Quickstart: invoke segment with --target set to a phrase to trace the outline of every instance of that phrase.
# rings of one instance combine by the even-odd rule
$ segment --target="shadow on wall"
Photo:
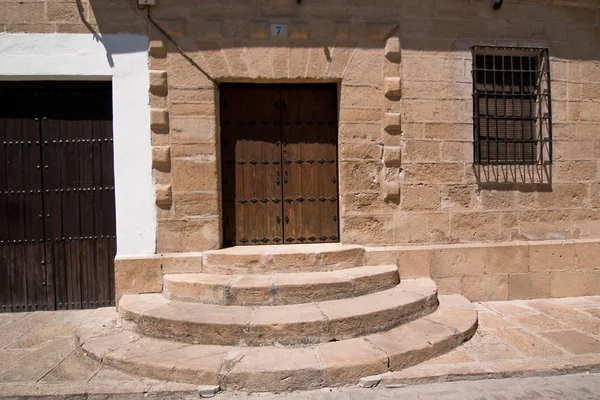
[[[83,24],[102,41],[107,49],[107,56],[127,50],[103,38],[106,34],[125,33],[149,35],[151,39],[166,39],[161,29],[174,41],[165,47],[168,53],[184,51],[201,70],[207,66],[211,57],[216,60],[221,49],[236,48],[235,57],[244,58],[244,48],[257,48],[267,57],[270,49],[323,48],[323,54],[312,56],[326,59],[328,63],[337,58],[336,48],[383,49],[386,37],[399,35],[402,51],[457,53],[451,57],[470,60],[472,45],[548,47],[552,59],[593,61],[600,60],[600,39],[597,8],[578,1],[552,1],[526,0],[507,2],[498,10],[494,10],[494,0],[376,0],[358,0],[343,2],[324,2],[317,0],[229,0],[157,0],[157,5],[141,9],[135,0],[89,0],[89,4],[76,0]],[[552,179],[552,166],[548,164],[532,165],[476,165],[472,167],[479,189],[551,191]],[[274,36],[272,24],[286,24],[285,36]],[[208,68],[215,78],[224,80],[214,65],[224,65],[214,62],[213,68]],[[148,20],[148,11],[160,28],[156,30]],[[297,62],[310,63],[310,58]]]
[[[145,18],[140,14],[134,13],[134,9],[135,3],[130,1],[118,2],[112,0],[96,2],[102,4],[102,6],[97,6],[98,11],[89,8],[88,5],[81,0],[75,0],[78,13],[82,23],[89,32],[93,35],[95,40],[103,45],[106,50],[107,61],[112,69],[114,66],[113,54],[124,54],[140,52],[146,52],[148,44],[146,39],[147,31]],[[104,18],[105,13],[100,10],[108,8],[108,5],[114,6],[119,4],[127,4],[126,8],[122,9],[127,17],[128,23],[118,23],[119,19],[115,20],[108,17]],[[112,35],[120,33],[140,34],[140,41],[133,40],[123,41]],[[128,26],[136,29],[126,29]]]
[[[480,190],[516,190],[528,192],[531,191],[551,191],[552,183],[552,165],[479,165],[473,164],[473,170]]]
[[[402,40],[402,48],[423,51],[469,52],[472,45],[533,46],[551,47],[551,56],[563,59],[594,60],[600,59],[600,47],[595,29],[597,22],[596,8],[577,1],[549,1],[542,3],[532,0],[505,3],[501,9],[493,10],[494,0],[428,0],[382,1],[362,0],[343,2],[325,2],[314,0],[283,0],[275,2],[270,0],[158,0],[156,5],[150,7],[151,15],[162,28],[175,38],[179,46],[188,52],[219,47],[250,47],[315,46],[316,42],[326,47],[335,47],[345,42],[354,43],[360,42],[360,47],[382,47],[381,40],[395,30]],[[76,0],[84,23],[89,30],[98,34],[117,33],[135,33],[144,34],[148,33],[147,9],[138,7],[137,0],[89,0],[89,4]],[[271,24],[287,24],[287,36],[272,37]]]

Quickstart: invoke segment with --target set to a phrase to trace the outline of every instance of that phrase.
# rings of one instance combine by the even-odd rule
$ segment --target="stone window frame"
[[[548,48],[541,47],[472,46],[472,53],[474,165],[552,165],[552,130],[550,58]],[[529,100],[529,113],[525,112],[526,100]],[[485,103],[485,111],[480,109],[482,99]],[[502,139],[502,129],[498,123],[504,124],[504,134]],[[495,110],[489,110],[491,99]],[[498,110],[498,104],[503,104],[503,109]],[[532,84],[524,85],[527,78]],[[515,83],[519,87],[515,91]],[[516,111],[520,111],[520,115],[516,115]],[[510,94],[506,89],[509,85]],[[522,138],[516,138],[519,133]],[[512,125],[512,129],[507,128]]]

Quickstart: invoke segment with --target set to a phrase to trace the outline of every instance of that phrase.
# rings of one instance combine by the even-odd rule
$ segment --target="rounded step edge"
[[[216,250],[205,251],[203,257],[203,272],[213,274],[237,275],[260,274],[267,274],[287,272],[314,272],[344,269],[365,265],[366,253],[364,246],[352,245],[344,245],[337,243],[311,244],[251,246],[239,246]]]
[[[394,288],[353,298],[301,304],[277,306],[228,306],[183,302],[167,299],[160,294],[125,295],[121,298],[119,310],[125,326],[147,336],[197,344],[260,346],[276,345],[306,345],[346,339],[387,330],[391,328],[431,313],[435,310],[438,304],[436,285],[430,278],[404,280]]]
[[[355,297],[392,288],[400,282],[397,265],[380,265],[378,266],[365,266],[333,271],[297,273],[281,273],[270,275],[244,275],[240,276],[198,273],[188,274],[164,274],[163,293],[168,299],[209,304],[254,306],[267,305],[288,305]]]
[[[363,337],[305,347],[241,347],[186,344],[162,339],[149,338],[117,327],[118,314],[102,315],[102,324],[97,324],[91,329],[77,329],[79,348],[91,357],[106,364],[138,375],[200,385],[219,385],[222,389],[252,392],[279,392],[295,390],[306,390],[355,384],[362,377],[400,370],[444,354],[471,338],[477,329],[477,313],[475,307],[461,295],[439,296],[440,305],[432,314],[384,332]]]

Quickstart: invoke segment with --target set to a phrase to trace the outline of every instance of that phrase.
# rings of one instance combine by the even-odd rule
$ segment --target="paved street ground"
[[[385,374],[378,389],[346,388],[305,393],[251,396],[257,399],[287,398],[291,399],[310,398],[318,399],[413,398],[510,399],[514,398],[533,399],[600,399],[600,374],[574,375],[548,378],[549,375],[600,370],[600,296],[559,299],[476,303],[480,320],[480,327],[472,340],[450,353],[403,371]],[[91,316],[92,310],[0,314],[0,398],[28,398],[54,394],[56,398],[98,399],[103,398],[198,398],[194,386],[148,379],[131,375],[89,359],[75,350],[74,332],[77,326]],[[536,376],[531,380],[498,380],[437,384],[446,381],[512,377],[513,376]],[[241,394],[219,394],[224,398],[248,398]],[[435,383],[401,388],[384,388],[417,383]],[[501,391],[497,396],[491,394],[494,387]],[[523,387],[522,382],[527,382],[527,388]]]
[[[449,353],[416,366],[397,372],[389,373],[384,376],[384,383],[403,383],[432,382],[463,379],[484,379],[488,377],[533,376],[600,370],[600,296],[584,297],[541,300],[522,300],[476,303],[479,320],[479,327],[474,337],[468,342]]]
[[[600,374],[578,374],[539,378],[513,378],[497,380],[469,381],[416,385],[399,388],[386,388],[366,389],[350,388],[330,389],[300,393],[247,395],[237,394],[214,398],[224,400],[302,400],[307,399],[316,400],[451,400],[567,400],[600,399]]]

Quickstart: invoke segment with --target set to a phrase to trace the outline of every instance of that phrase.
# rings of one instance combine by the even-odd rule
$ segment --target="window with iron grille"
[[[508,165],[541,164],[551,164],[552,153],[551,144],[551,127],[550,78],[548,50],[536,48],[507,48],[478,46],[473,48],[474,151],[474,159],[476,164]]]

